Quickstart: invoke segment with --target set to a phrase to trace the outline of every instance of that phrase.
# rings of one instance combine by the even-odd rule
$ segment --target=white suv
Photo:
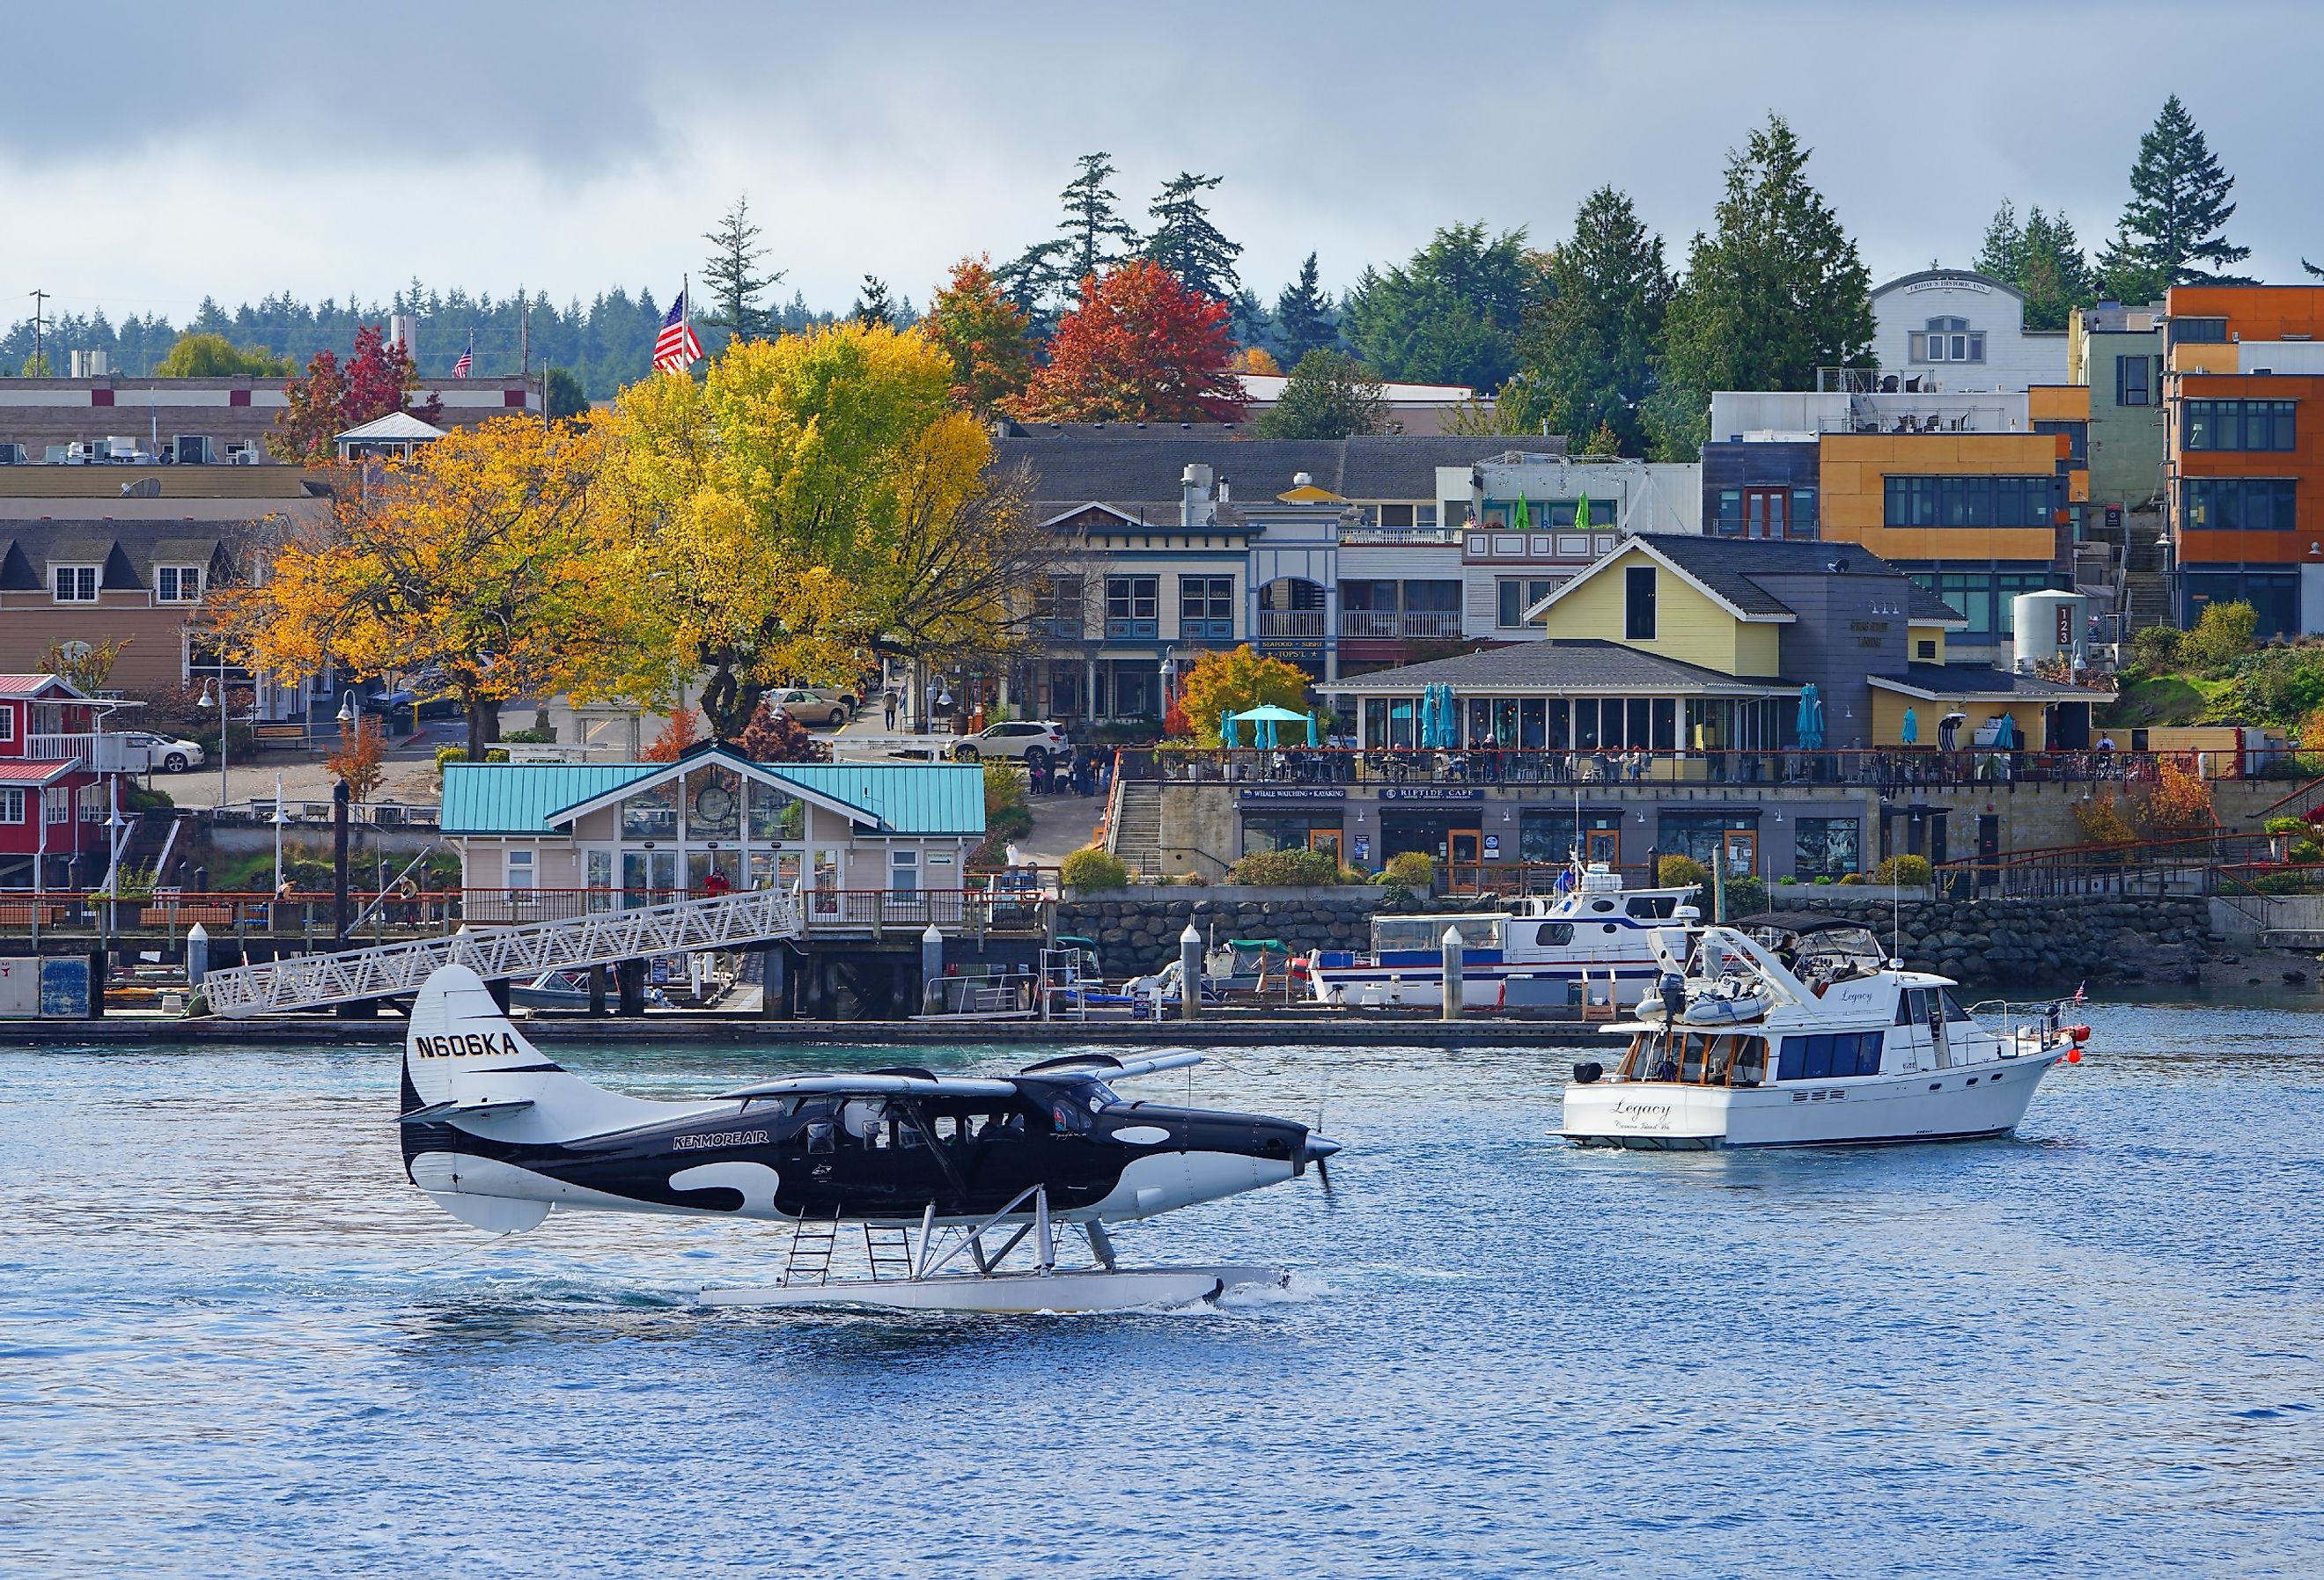
[[[1065,757],[1070,752],[1062,726],[1052,721],[1015,721],[993,725],[979,734],[964,737],[955,744],[952,752],[955,761],[973,762],[985,758],[1015,759],[1030,765]]]

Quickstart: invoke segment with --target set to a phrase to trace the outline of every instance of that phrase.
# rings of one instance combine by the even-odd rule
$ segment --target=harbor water
[[[1554,1139],[1569,1050],[1240,1049],[1130,1090],[1314,1121],[1348,1145],[1331,1174],[1119,1231],[1124,1261],[1280,1259],[1298,1270],[1288,1292],[1195,1311],[1076,1318],[874,1317],[701,1309],[693,1291],[771,1272],[777,1229],[566,1212],[498,1243],[447,1217],[402,1179],[394,1147],[394,1055],[374,1049],[0,1053],[0,1574],[176,1576],[797,1573],[893,1575],[2285,1575],[2324,1574],[2324,1016],[2217,1005],[2098,1008],[2092,1058],[2048,1079],[2014,1140],[1850,1152],[1664,1156],[1574,1151]],[[799,1060],[669,1046],[559,1051],[580,1074],[654,1096],[708,1093]],[[913,1053],[945,1068],[1010,1061],[1002,1049]],[[816,1066],[890,1062],[817,1050]]]

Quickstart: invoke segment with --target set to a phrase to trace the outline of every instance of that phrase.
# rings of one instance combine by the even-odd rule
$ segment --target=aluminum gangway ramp
[[[213,1013],[229,1017],[291,1011],[416,993],[432,972],[447,964],[464,965],[486,980],[526,979],[553,969],[606,964],[649,956],[733,947],[801,936],[804,930],[798,896],[788,890],[753,890],[564,919],[466,931],[438,938],[293,957],[208,973],[201,989]]]

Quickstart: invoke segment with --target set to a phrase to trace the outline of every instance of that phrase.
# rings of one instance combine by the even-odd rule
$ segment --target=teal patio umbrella
[[[1321,744],[1317,715],[1311,711],[1305,715],[1306,744],[1309,748],[1318,748]]]
[[[1220,736],[1222,745],[1230,749],[1236,748],[1239,744],[1236,725],[1236,716],[1230,708],[1222,711],[1219,729]]]
[[[1909,745],[1917,744],[1918,722],[1914,709],[1909,704],[1904,710],[1900,728],[1900,739],[1903,744]]]
[[[1994,747],[2000,750],[2013,750],[2017,748],[2016,732],[2012,715],[2005,713],[1999,716],[1993,741]]]
[[[1803,686],[1800,696],[1796,722],[1796,734],[1800,748],[1810,751],[1821,750],[1825,741],[1824,707],[1816,685],[1811,682]]]
[[[1229,716],[1232,720],[1250,722],[1254,727],[1254,744],[1273,748],[1279,744],[1277,726],[1284,722],[1301,722],[1308,716],[1276,705],[1267,704]]]

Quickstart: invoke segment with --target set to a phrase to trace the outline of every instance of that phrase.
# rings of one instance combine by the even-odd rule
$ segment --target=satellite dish
[[[121,497],[143,499],[159,497],[161,493],[161,479],[149,476],[124,485],[121,489]]]

